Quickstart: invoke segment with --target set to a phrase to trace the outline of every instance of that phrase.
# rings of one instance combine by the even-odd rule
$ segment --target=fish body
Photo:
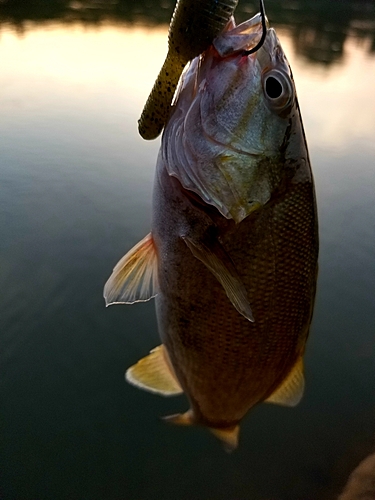
[[[252,55],[246,52],[260,37],[260,19],[256,17],[236,27],[234,21],[202,56],[194,60],[183,79],[173,111],[164,132],[158,159],[154,186],[152,228],[150,235],[119,262],[106,286],[106,303],[143,301],[156,294],[156,310],[162,346],[128,370],[127,379],[143,388],[166,395],[184,392],[189,400],[191,409],[185,414],[171,417],[172,422],[184,424],[200,424],[208,427],[231,448],[236,447],[239,422],[253,406],[264,401],[294,406],[301,399],[304,385],[302,360],[312,315],[317,273],[318,241],[317,215],[313,180],[303,127],[290,68],[274,31],[269,29],[262,47]]]

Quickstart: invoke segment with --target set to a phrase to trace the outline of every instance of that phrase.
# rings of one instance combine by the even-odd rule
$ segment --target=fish
[[[144,107],[138,123],[138,130],[141,137],[147,140],[152,140],[159,136],[168,118],[171,103],[182,72],[187,63],[207,49],[214,39],[223,29],[228,22],[237,5],[238,0],[207,0],[199,2],[195,0],[178,0],[171,19],[168,38],[168,50],[166,58]]]
[[[206,426],[230,451],[238,446],[240,422],[252,408],[263,402],[293,407],[300,402],[304,389],[303,359],[312,318],[318,267],[318,222],[314,183],[304,130],[291,69],[274,29],[267,26],[265,35],[260,13],[237,26],[233,17],[211,46],[192,62],[182,77],[170,117],[165,127],[158,156],[154,183],[151,232],[119,261],[104,288],[105,304],[132,303],[149,300],[154,297],[161,344],[126,371],[126,381],[140,388],[165,396],[185,394],[189,402],[189,410],[164,418],[173,424]]]

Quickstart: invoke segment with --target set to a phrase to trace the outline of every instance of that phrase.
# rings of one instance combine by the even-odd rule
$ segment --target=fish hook
[[[254,53],[260,48],[261,48],[265,40],[267,33],[266,15],[265,12],[264,1],[260,0],[260,12],[262,20],[262,35],[260,40],[257,45],[253,48],[249,50],[243,52],[243,55],[246,56],[250,54]]]

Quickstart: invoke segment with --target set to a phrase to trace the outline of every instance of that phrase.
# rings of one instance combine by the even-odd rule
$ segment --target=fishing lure
[[[168,119],[172,99],[182,72],[186,64],[195,57],[207,49],[214,39],[222,30],[228,22],[236,7],[238,0],[179,0],[176,5],[170,25],[168,40],[168,51],[165,61],[153,87],[138,122],[140,135],[147,140],[155,139],[160,134]]]

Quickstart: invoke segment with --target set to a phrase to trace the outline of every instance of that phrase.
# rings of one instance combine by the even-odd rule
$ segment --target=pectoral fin
[[[245,288],[231,260],[223,248],[218,241],[210,241],[209,246],[201,241],[197,241],[187,236],[182,238],[188,247],[196,258],[200,260],[214,275],[223,287],[229,299],[238,312],[250,321],[254,322],[253,316]]]
[[[104,296],[107,306],[120,303],[130,304],[149,300],[157,294],[158,285],[157,274],[157,255],[153,239],[150,232],[147,236],[136,245],[118,262],[113,271],[104,288]]]
[[[301,400],[303,395],[305,382],[304,383],[303,368],[303,360],[301,356],[290,373],[280,386],[265,402],[279,404],[279,405],[288,406],[292,407],[297,405]]]
[[[180,394],[183,392],[175,375],[169,359],[168,353],[162,344],[151,351],[149,355],[140,360],[126,371],[125,377],[128,382],[142,389],[165,396],[171,396]]]

